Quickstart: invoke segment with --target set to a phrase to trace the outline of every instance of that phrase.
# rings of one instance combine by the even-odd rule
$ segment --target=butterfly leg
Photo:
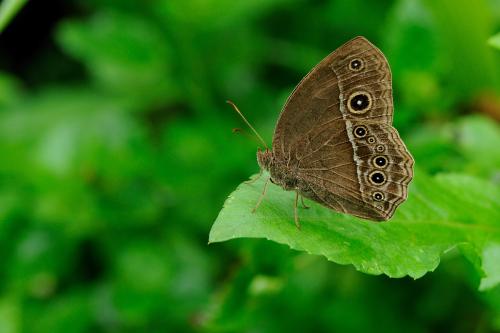
[[[252,184],[257,181],[261,177],[263,173],[263,169],[261,168],[257,177],[251,180],[246,181],[243,183],[248,184]]]
[[[265,183],[264,186],[263,190],[260,197],[259,198],[255,207],[253,208],[252,213],[256,213],[255,212],[261,203],[266,193],[267,188],[270,178],[268,178]]]
[[[298,204],[298,200],[299,194],[297,190],[296,193],[294,205],[294,213],[295,223],[296,227],[300,230],[301,228],[300,222],[299,221],[297,209]]]
[[[307,206],[304,202],[302,194],[300,197],[301,199],[301,203],[304,209],[308,209],[311,207]]]

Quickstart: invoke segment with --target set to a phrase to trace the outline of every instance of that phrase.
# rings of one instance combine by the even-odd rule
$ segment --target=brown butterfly
[[[256,208],[264,196],[269,180],[287,190],[295,190],[295,224],[300,228],[297,212],[297,202],[300,195],[315,201],[333,210],[376,221],[388,220],[392,217],[396,209],[407,197],[407,187],[413,176],[414,161],[396,130],[392,125],[393,115],[392,82],[390,69],[387,60],[380,50],[363,37],[357,37],[343,45],[325,58],[304,77],[288,99],[281,113],[274,133],[272,150],[258,151],[257,158],[260,168],[267,170],[270,174]],[[261,136],[247,123],[261,140]],[[240,114],[235,105],[230,102]]]

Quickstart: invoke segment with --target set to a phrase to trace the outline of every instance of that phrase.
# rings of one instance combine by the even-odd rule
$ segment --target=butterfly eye
[[[373,200],[377,201],[381,201],[384,200],[384,196],[383,193],[376,191],[378,192],[373,192],[372,196]]]
[[[362,138],[366,136],[367,132],[367,130],[365,126],[360,125],[355,127],[353,132],[356,137],[358,138]]]
[[[376,141],[375,137],[371,136],[367,138],[367,142],[370,144],[374,144]]]
[[[372,161],[373,165],[376,167],[384,168],[387,164],[388,162],[386,157],[382,156],[376,156]]]
[[[356,72],[361,70],[364,68],[364,64],[362,60],[358,58],[354,58],[356,59],[351,60],[349,64],[349,69],[352,71],[356,71]]]
[[[350,95],[347,104],[349,111],[353,113],[360,114],[367,112],[370,108],[372,103],[372,100],[370,94],[361,90]]]
[[[381,185],[385,183],[386,179],[385,175],[383,172],[379,171],[375,171],[370,174],[369,177],[370,182],[375,185]]]

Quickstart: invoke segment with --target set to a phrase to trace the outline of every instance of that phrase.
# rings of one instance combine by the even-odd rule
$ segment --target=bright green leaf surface
[[[500,245],[498,242],[486,246],[484,250],[483,256],[484,260],[483,265],[483,269],[486,274],[486,278],[482,279],[481,284],[479,288],[481,290],[486,290],[491,288],[495,286],[500,283]]]
[[[342,264],[352,264],[360,271],[371,274],[385,274],[391,277],[401,277],[408,275],[417,279],[438,266],[441,254],[459,245],[469,244],[476,256],[496,255],[496,251],[481,251],[486,241],[490,244],[500,244],[500,193],[499,189],[485,182],[469,176],[450,174],[429,177],[417,170],[415,180],[410,186],[409,200],[401,206],[391,221],[383,223],[374,223],[334,212],[310,201],[311,209],[299,209],[299,215],[303,229],[299,230],[293,224],[293,212],[294,192],[284,192],[279,186],[271,185],[262,204],[254,214],[250,213],[260,195],[266,176],[262,177],[253,184],[242,184],[230,195],[212,228],[209,238],[209,242],[219,242],[241,237],[251,237],[264,238],[287,245],[294,249],[324,256],[329,260]],[[493,268],[486,270],[488,282],[488,287],[492,287],[499,280],[499,272]],[[481,258],[490,265],[493,258]]]
[[[28,0],[5,0],[0,3],[0,32],[4,30],[4,29],[17,13],[25,4]]]
[[[498,49],[500,49],[500,32],[490,38],[488,42],[489,42],[489,44]]]

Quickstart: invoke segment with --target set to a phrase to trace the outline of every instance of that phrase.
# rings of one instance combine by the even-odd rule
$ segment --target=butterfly
[[[407,199],[409,184],[413,177],[414,160],[393,125],[392,77],[388,62],[383,53],[365,38],[360,36],[349,41],[327,56],[304,77],[289,97],[278,119],[273,138],[272,149],[258,150],[257,159],[260,168],[270,174],[256,208],[264,197],[269,181],[280,186],[285,190],[296,192],[294,209],[296,226],[300,228],[297,210],[298,196],[308,198],[336,211],[375,221],[382,221],[390,219],[399,205]],[[246,120],[234,104],[230,102],[264,144],[264,141]]]

